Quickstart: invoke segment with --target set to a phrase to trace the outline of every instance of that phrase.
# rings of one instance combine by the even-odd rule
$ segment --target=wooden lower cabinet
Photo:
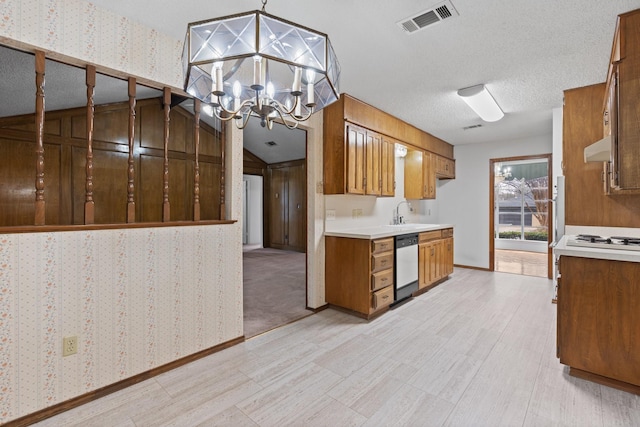
[[[557,314],[557,354],[561,363],[571,367],[571,374],[636,393],[640,393],[640,284],[637,279],[640,275],[640,263],[583,258],[570,256],[560,256],[560,279],[558,283]]]
[[[453,272],[453,229],[440,230],[425,232],[419,234],[419,273],[418,286],[419,290],[427,288],[449,275]]]
[[[325,297],[328,304],[346,309],[365,318],[370,318],[382,313],[394,300],[394,237],[373,240],[326,236],[325,241],[326,254],[325,259]]]

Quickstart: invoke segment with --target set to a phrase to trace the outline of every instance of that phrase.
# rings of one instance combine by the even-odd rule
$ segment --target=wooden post
[[[166,222],[170,221],[170,212],[169,189],[169,166],[168,153],[169,135],[171,92],[170,88],[165,87],[163,91],[164,119],[164,158],[163,181],[163,192],[162,221]]]
[[[135,182],[134,151],[135,121],[136,114],[135,110],[136,106],[136,79],[129,76],[128,85],[129,109],[129,117],[128,140],[129,149],[128,162],[128,175],[127,198],[127,223],[135,223],[135,200],[134,198]]]
[[[35,65],[36,103],[35,107],[36,147],[36,174],[35,187],[36,191],[35,196],[35,225],[45,225],[45,220],[44,178],[44,144],[43,140],[44,130],[44,111],[45,95],[44,91],[45,79],[45,55],[43,51],[35,51]]]
[[[200,137],[200,120],[201,102],[199,99],[195,99],[194,106],[194,138],[195,152],[194,175],[194,206],[193,221],[200,221],[200,178],[199,159]]]
[[[86,110],[87,149],[85,170],[86,168],[86,188],[84,212],[84,224],[94,224],[95,209],[93,197],[93,144],[94,122],[94,93],[96,77],[96,71],[95,66],[87,65],[86,72],[87,101]]]
[[[220,127],[221,155],[221,168],[220,191],[220,220],[226,220],[225,192],[225,157],[226,135],[226,126],[231,124],[228,122],[222,122]]]

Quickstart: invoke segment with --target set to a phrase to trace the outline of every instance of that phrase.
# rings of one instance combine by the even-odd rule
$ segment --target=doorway
[[[261,128],[257,121],[252,125],[250,120],[244,131],[244,177],[247,197],[243,197],[244,206],[243,234],[247,236],[247,243],[243,245],[243,282],[244,336],[249,338],[312,314],[307,308],[306,229],[306,131],[288,129],[275,122],[272,130]]]
[[[490,219],[490,268],[495,271],[550,278],[552,271],[551,264],[552,260],[550,247],[552,224],[552,205],[550,201],[551,163],[551,155],[532,156],[494,159],[490,159],[490,199],[491,212]]]

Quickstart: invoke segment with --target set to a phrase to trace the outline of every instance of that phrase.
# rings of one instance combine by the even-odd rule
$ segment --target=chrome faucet
[[[404,223],[404,219],[399,214],[399,207],[404,203],[406,203],[409,208],[410,211],[414,210],[413,209],[411,203],[406,200],[401,200],[397,205],[395,209],[395,214],[393,220],[393,224],[395,225],[402,224]]]

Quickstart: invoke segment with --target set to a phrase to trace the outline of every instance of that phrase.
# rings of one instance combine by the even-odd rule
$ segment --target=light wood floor
[[[456,269],[450,280],[373,321],[369,322],[330,309],[248,340],[241,344],[42,422],[42,426],[162,426],[166,425],[185,426],[362,426],[552,426],[640,426],[640,397],[571,377],[555,357],[555,305],[551,304],[553,282],[543,278],[461,269]]]
[[[495,271],[525,275],[540,277],[547,277],[548,265],[547,253],[540,253],[520,251],[495,249],[494,255],[495,259]]]

